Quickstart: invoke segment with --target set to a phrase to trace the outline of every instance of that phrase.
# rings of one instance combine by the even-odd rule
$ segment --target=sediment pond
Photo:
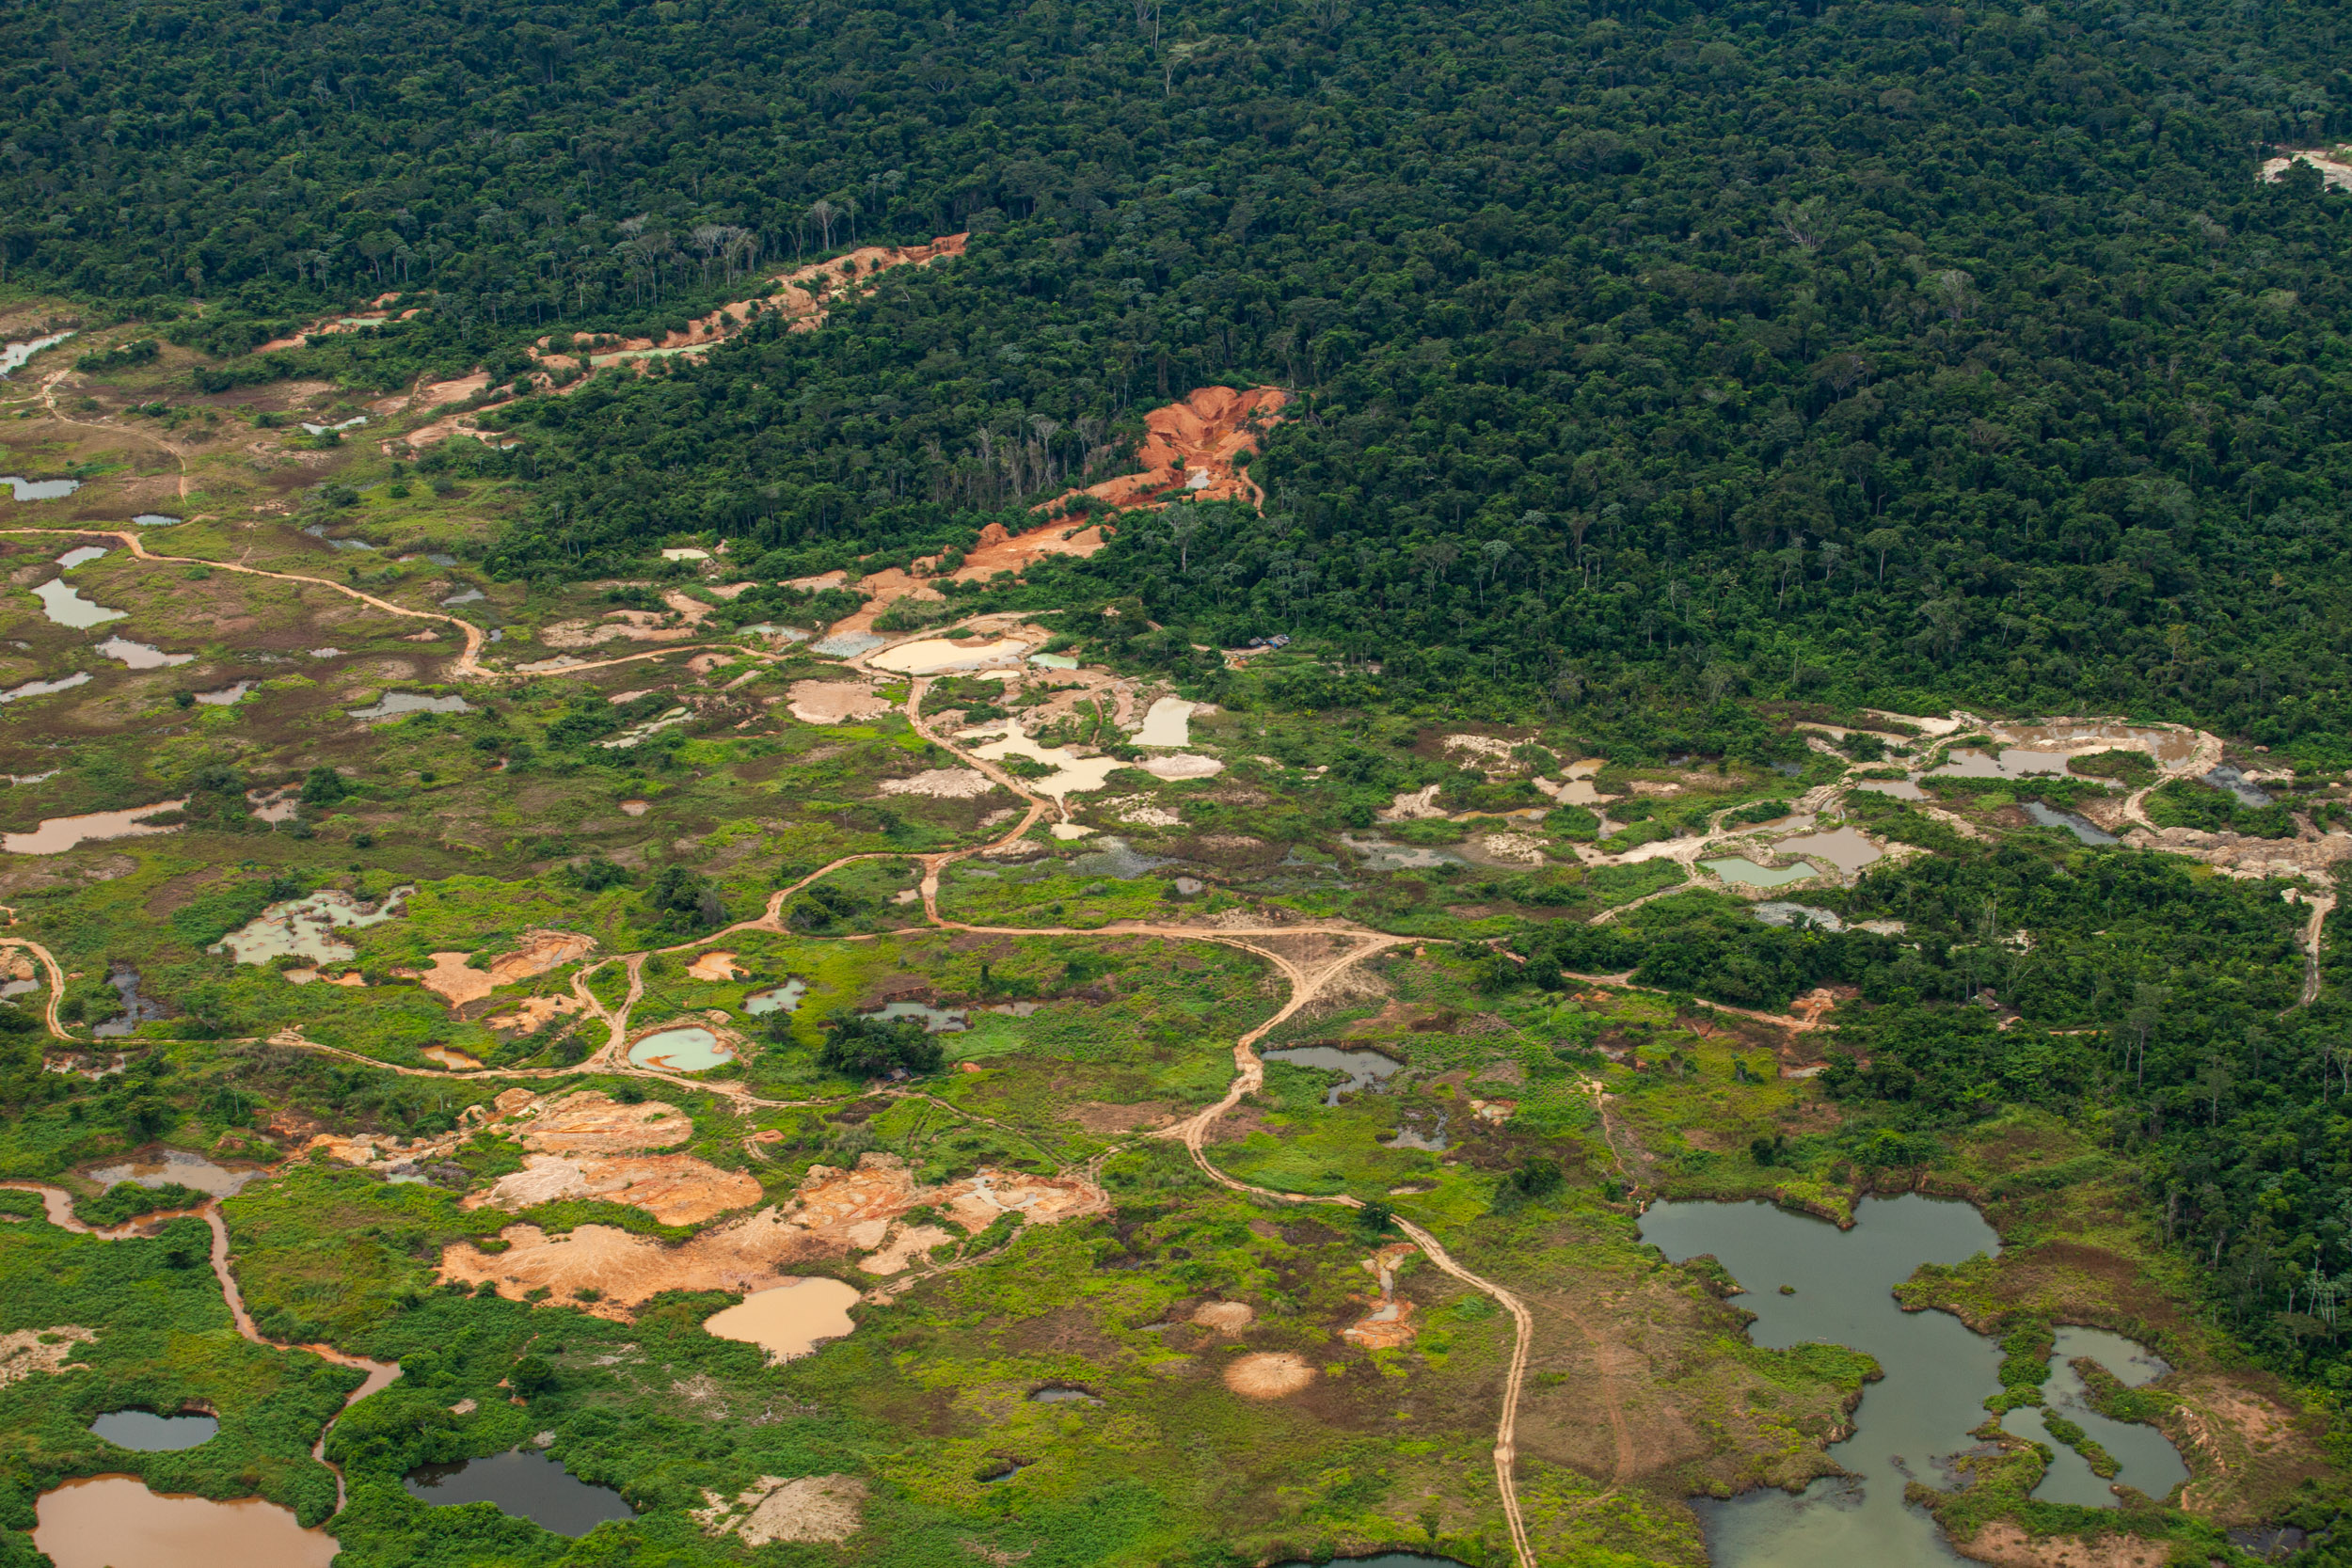
[[[1821,875],[1820,869],[1804,861],[1783,867],[1764,867],[1744,856],[1703,861],[1701,864],[1725,881],[1762,887],[1780,886]]]
[[[1768,1488],[1724,1501],[1694,1500],[1715,1568],[1855,1568],[1963,1563],[1926,1513],[1903,1501],[1908,1480],[1947,1487],[1947,1459],[1975,1446],[1968,1433],[1984,1420],[1983,1400],[1998,1390],[1999,1347],[1944,1312],[1902,1312],[1891,1291],[1924,1262],[1954,1263],[1998,1249],[1997,1236],[1974,1208],[1964,1204],[1906,1196],[1858,1203],[1851,1230],[1764,1203],[1659,1203],[1643,1215],[1641,1235],[1675,1261],[1711,1254],[1748,1291],[1736,1304],[1756,1315],[1749,1336],[1758,1347],[1781,1348],[1810,1341],[1833,1342],[1873,1355],[1885,1376],[1867,1386],[1854,1414],[1852,1435],[1828,1451],[1852,1477],[1818,1481],[1797,1496]]]
[[[151,1492],[135,1476],[103,1475],[71,1481],[38,1498],[33,1542],[59,1568],[328,1568],[339,1548],[336,1539],[320,1529],[302,1529],[292,1512],[259,1497],[224,1501]]]
[[[415,889],[405,886],[393,889],[378,904],[366,904],[342,890],[325,889],[299,899],[271,906],[206,951],[229,953],[239,964],[265,964],[281,956],[297,957],[317,964],[344,961],[356,957],[356,951],[334,936],[336,927],[356,928],[377,925],[401,913],[404,899]]]
[[[74,479],[31,480],[19,476],[0,476],[0,483],[10,485],[14,500],[21,502],[65,499],[80,489],[82,482]]]
[[[550,1457],[528,1450],[513,1450],[452,1464],[422,1465],[403,1479],[409,1496],[435,1507],[486,1502],[512,1516],[527,1518],[551,1532],[570,1537],[582,1536],[605,1521],[634,1519],[636,1513],[618,1492],[581,1481]]]
[[[61,853],[85,841],[137,836],[174,831],[171,825],[146,825],[140,819],[181,809],[187,802],[183,799],[116,812],[104,812],[44,820],[32,832],[0,834],[0,849],[8,853],[40,855]]]
[[[743,1011],[754,1016],[794,1013],[807,991],[807,982],[798,978],[790,978],[780,985],[749,994],[744,999]]]
[[[4,704],[54,693],[69,689],[87,682],[92,678],[87,672],[80,672],[54,680],[35,679],[0,692],[0,704]]]
[[[129,612],[109,609],[84,598],[78,590],[60,578],[34,586],[32,593],[41,603],[48,621],[76,629],[87,629],[114,620],[127,618]]]
[[[230,1167],[189,1150],[163,1148],[140,1151],[127,1160],[90,1168],[86,1173],[90,1180],[109,1188],[124,1181],[150,1188],[177,1184],[217,1197],[232,1196],[247,1184],[266,1174],[262,1167]]]
[[[856,1327],[848,1311],[860,1299],[857,1289],[841,1281],[824,1277],[807,1277],[750,1294],[740,1304],[722,1310],[704,1322],[705,1331],[716,1337],[755,1344],[768,1351],[771,1360],[779,1362],[808,1354],[827,1340],[847,1337]]]
[[[735,1061],[735,1053],[710,1030],[696,1026],[665,1029],[638,1040],[628,1052],[628,1060],[639,1066],[647,1066],[674,1071],[699,1071]]]

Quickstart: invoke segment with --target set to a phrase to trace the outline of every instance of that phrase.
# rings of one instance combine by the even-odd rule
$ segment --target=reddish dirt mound
[[[463,1206],[475,1209],[488,1203],[513,1212],[565,1198],[601,1197],[640,1208],[662,1223],[676,1226],[700,1224],[732,1209],[745,1208],[758,1201],[763,1191],[757,1180],[742,1172],[724,1171],[687,1155],[586,1155],[571,1158],[532,1153],[526,1156],[526,1169],[504,1176],[485,1193],[469,1196]]]
[[[1245,499],[1262,505],[1263,492],[1241,471],[1242,465],[1257,451],[1258,437],[1264,426],[1278,420],[1291,395],[1278,388],[1261,387],[1243,391],[1222,386],[1193,390],[1184,400],[1152,411],[1146,416],[1147,436],[1136,453],[1146,471],[1106,481],[1075,493],[1102,499],[1120,508],[1154,510],[1175,499]],[[1064,506],[1072,499],[1065,496],[1046,507]]]
[[[532,1150],[564,1154],[632,1152],[675,1145],[692,1134],[692,1122],[675,1106],[651,1101],[634,1104],[620,1103],[596,1091],[582,1091],[545,1103],[521,1131],[521,1142]]]

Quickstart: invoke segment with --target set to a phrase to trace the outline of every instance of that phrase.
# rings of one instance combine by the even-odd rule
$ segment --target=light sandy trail
[[[66,368],[49,373],[40,386],[40,400],[51,417],[63,423],[77,427],[102,430],[145,441],[171,454],[180,467],[176,490],[180,499],[184,499],[191,494],[187,453],[181,448],[154,434],[130,426],[75,420],[63,414],[56,404],[56,390],[59,383],[72,372]]]
[[[2311,893],[2303,895],[2311,910],[2305,935],[2306,973],[2299,1004],[2308,1007],[2318,999],[2322,981],[2320,956],[2325,919],[2336,905],[2336,895],[2332,890],[2323,893]]]
[[[26,938],[0,935],[0,952],[22,948],[38,959],[46,971],[49,983],[49,992],[45,1008],[45,1020],[50,1035],[55,1038],[72,1041],[72,1037],[62,1025],[59,1011],[64,995],[65,976],[60,965],[45,946]]]

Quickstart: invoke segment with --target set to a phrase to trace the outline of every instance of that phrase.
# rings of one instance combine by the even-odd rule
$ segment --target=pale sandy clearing
[[[849,1475],[834,1474],[790,1480],[764,1475],[731,1502],[716,1492],[704,1490],[706,1507],[689,1512],[705,1532],[714,1536],[733,1534],[754,1547],[778,1543],[837,1542],[855,1534],[862,1525],[862,1508],[868,1493],[866,1482]]]
[[[977,669],[981,666],[1018,658],[1029,649],[1030,643],[1014,638],[1000,638],[963,644],[943,639],[930,639],[906,643],[874,654],[866,661],[869,666],[900,673],[926,674],[948,671]]]
[[[1291,1353],[1256,1353],[1237,1358],[1225,1370],[1224,1380],[1230,1389],[1246,1398],[1263,1400],[1285,1397],[1305,1388],[1314,1381],[1315,1371],[1302,1357]]]
[[[525,933],[520,947],[493,960],[486,971],[468,967],[469,955],[458,952],[436,952],[430,955],[434,966],[427,970],[394,970],[394,974],[418,981],[454,1006],[485,997],[498,988],[532,978],[585,957],[596,945],[593,938],[580,933],[536,929]]]
[[[886,795],[912,795],[941,799],[973,799],[986,794],[996,786],[987,775],[973,768],[928,769],[902,779],[885,779],[879,784],[880,792]]]
[[[739,970],[736,953],[722,951],[714,951],[703,954],[687,966],[685,973],[691,977],[699,981],[720,983],[730,981],[738,977]]]
[[[893,705],[877,695],[872,688],[861,682],[803,680],[793,683],[787,692],[787,709],[793,717],[806,723],[830,726],[848,721],[862,720],[891,711]]]
[[[1190,1318],[1192,1323],[1226,1336],[1238,1336],[1248,1328],[1255,1319],[1254,1309],[1245,1303],[1227,1301],[1204,1302],[1195,1308]]]
[[[464,1208],[493,1206],[514,1212],[565,1198],[603,1197],[643,1210],[667,1226],[698,1225],[728,1211],[756,1204],[763,1191],[757,1180],[745,1173],[726,1171],[687,1155],[584,1155],[568,1158],[533,1152],[525,1156],[526,1169],[501,1177],[487,1192],[466,1198]]]
[[[23,1329],[0,1336],[0,1388],[37,1374],[53,1374],[71,1370],[88,1370],[68,1365],[80,1345],[95,1341],[96,1331],[71,1324],[43,1329]]]

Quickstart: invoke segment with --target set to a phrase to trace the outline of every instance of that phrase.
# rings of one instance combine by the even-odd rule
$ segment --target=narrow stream
[[[62,1229],[109,1240],[142,1238],[157,1222],[189,1212],[204,1220],[211,1233],[210,1263],[239,1334],[250,1342],[275,1349],[303,1351],[337,1365],[364,1371],[364,1381],[344,1402],[343,1412],[400,1377],[400,1365],[352,1355],[323,1344],[286,1344],[262,1337],[246,1308],[230,1269],[230,1243],[216,1196],[193,1211],[164,1212],[146,1215],[124,1226],[109,1228],[92,1227],[72,1213],[73,1196],[63,1188],[31,1181],[5,1181],[0,1187],[35,1193],[41,1196],[48,1220]],[[336,1422],[329,1420],[311,1449],[312,1457],[335,1473],[338,1513],[345,1504],[346,1493],[342,1470],[326,1460],[324,1449]]]
[[[1946,1487],[1941,1463],[1976,1445],[1967,1433],[1986,1418],[1982,1401],[1998,1390],[1999,1348],[1945,1312],[1902,1312],[1891,1291],[1924,1262],[1955,1263],[1999,1248],[1995,1232],[1970,1205],[1908,1196],[1861,1201],[1851,1231],[1764,1203],[1660,1203],[1644,1214],[1641,1234],[1676,1261],[1710,1254],[1747,1290],[1737,1304],[1756,1316],[1749,1333],[1755,1344],[1772,1349],[1822,1340],[1867,1353],[1881,1364],[1884,1380],[1868,1386],[1855,1413],[1853,1434],[1827,1451],[1851,1476],[1817,1481],[1797,1496],[1769,1488],[1724,1501],[1695,1500],[1714,1568],[1892,1568],[1963,1562],[1926,1513],[1903,1502],[1908,1480]]]

